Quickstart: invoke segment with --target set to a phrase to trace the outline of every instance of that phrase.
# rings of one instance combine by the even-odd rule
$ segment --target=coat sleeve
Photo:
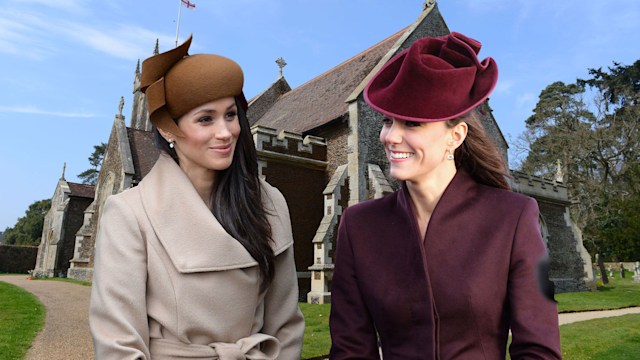
[[[380,359],[377,343],[377,337],[373,321],[363,299],[355,266],[355,256],[351,245],[348,226],[349,218],[347,209],[342,216],[336,242],[335,263],[331,293],[330,331],[332,343],[330,355],[330,359],[338,360],[343,359]]]
[[[147,255],[145,242],[142,236],[134,214],[122,197],[112,196],[107,199],[103,208],[96,243],[94,271],[89,313],[90,328],[93,338],[96,359],[150,359],[149,348],[149,334],[146,304]]]
[[[539,285],[542,279],[538,279],[538,273],[540,262],[546,257],[546,250],[540,232],[538,203],[533,199],[529,198],[520,216],[515,234],[511,257],[508,287],[508,294],[510,306],[510,323],[512,334],[512,342],[509,348],[511,359],[561,359],[557,306],[555,302],[545,297],[544,293]]]
[[[271,285],[265,295],[265,303],[263,333],[273,336],[279,340],[281,348],[278,359],[287,360],[297,360],[301,358],[301,351],[305,325],[303,316],[298,306],[298,293],[297,278],[294,260],[293,245],[275,258],[275,276]]]

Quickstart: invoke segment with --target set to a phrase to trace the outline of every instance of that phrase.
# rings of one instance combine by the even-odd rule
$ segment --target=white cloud
[[[0,112],[9,113],[29,114],[34,115],[39,115],[60,117],[75,118],[89,118],[96,117],[96,114],[80,112],[62,112],[43,110],[37,108],[37,107],[26,105],[28,106],[0,106]]]
[[[536,94],[529,92],[527,92],[517,97],[516,102],[517,108],[520,109],[524,109],[531,110],[534,108],[538,98]]]
[[[151,55],[156,39],[159,38],[160,43],[174,43],[175,38],[168,35],[159,35],[154,32],[138,26],[125,24],[117,24],[107,31],[79,23],[71,22],[67,22],[57,30],[67,38],[75,42],[83,44],[93,49],[107,54],[114,57],[129,60],[134,60],[147,57]]]
[[[62,52],[62,45],[65,41],[80,44],[113,57],[133,61],[140,58],[145,58],[151,55],[157,37],[161,43],[174,43],[174,38],[169,35],[159,35],[154,32],[136,25],[122,24],[105,24],[103,29],[99,24],[87,24],[77,21],[55,18],[34,12],[19,12],[8,10],[0,10],[0,52],[16,55],[36,60],[44,60],[49,56],[58,52]]]
[[[40,19],[27,13],[18,13],[0,10],[0,53],[5,53],[22,56],[30,59],[41,60],[54,52],[52,45],[45,41],[42,36],[46,34],[42,29],[43,25]]]
[[[87,9],[85,5],[87,4],[87,0],[21,0],[10,0],[9,3],[16,5],[24,5],[31,6],[35,5],[47,7],[62,10],[71,13],[78,14],[82,14],[87,13]]]
[[[506,94],[510,93],[510,91],[514,86],[514,81],[510,80],[498,80],[498,83],[495,89],[495,93],[498,94]]]

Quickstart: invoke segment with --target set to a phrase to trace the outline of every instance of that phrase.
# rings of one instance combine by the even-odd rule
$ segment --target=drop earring
[[[451,152],[451,151],[447,149],[447,153],[446,158],[448,160],[454,160],[454,156]]]

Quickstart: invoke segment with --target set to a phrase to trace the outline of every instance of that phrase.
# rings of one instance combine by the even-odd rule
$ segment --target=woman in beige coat
[[[304,321],[297,305],[298,288],[294,263],[292,235],[287,205],[281,193],[258,177],[256,154],[245,113],[247,103],[242,93],[243,75],[239,66],[229,59],[215,55],[187,55],[191,37],[183,45],[143,61],[141,86],[147,97],[149,114],[156,130],[156,140],[163,151],[154,167],[138,186],[108,198],[103,209],[99,226],[90,309],[90,324],[97,359],[300,359]]]

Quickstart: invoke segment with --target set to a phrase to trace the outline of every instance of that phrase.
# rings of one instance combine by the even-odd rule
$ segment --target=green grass
[[[558,294],[554,297],[558,302],[558,309],[561,313],[566,312],[604,310],[617,309],[631,307],[640,306],[640,283],[633,283],[633,273],[627,271],[625,279],[620,279],[618,274],[618,276],[610,280],[609,284],[605,285],[599,285],[597,291],[591,292],[569,293]]]
[[[561,326],[561,342],[563,358],[572,360],[593,359],[638,359],[640,352],[640,315],[627,315],[617,317],[591,320]],[[593,310],[616,309],[636,306],[640,306],[640,284],[632,282],[632,273],[627,273],[625,279],[613,278],[608,285],[598,286],[598,291],[560,294],[556,295],[560,312],[584,311]],[[306,320],[306,326],[303,348],[303,359],[324,355],[328,354],[331,345],[328,324],[330,305],[314,305],[299,303]]]
[[[630,314],[621,316],[583,321],[560,326],[562,359],[575,360],[637,360],[640,353],[640,314]],[[505,359],[510,360],[509,353]]]
[[[574,360],[607,360],[611,359],[622,360],[640,359],[640,314],[632,314],[616,317],[597,319],[563,325],[560,327],[563,358]],[[560,312],[603,310],[640,306],[640,283],[633,283],[633,273],[626,271],[625,279],[621,279],[618,274],[606,285],[598,284],[598,291],[583,293],[569,293],[556,295]]]
[[[564,359],[579,360],[636,360],[640,351],[640,314],[633,314],[609,318],[598,319],[564,325],[560,326],[561,336],[561,346]],[[305,331],[302,359],[329,354],[330,340],[328,330],[328,321],[329,305],[312,305],[300,303],[300,307],[305,315],[307,327]]]
[[[572,360],[637,359],[640,352],[640,315],[635,314],[610,318],[598,319],[564,325],[560,327],[563,358]],[[44,308],[34,296],[18,287],[0,281],[0,359],[19,359],[23,357],[33,339],[41,328],[44,320]],[[628,273],[625,279],[615,278],[610,280],[610,284],[598,286],[598,291],[590,292],[558,294],[556,298],[561,312],[614,309],[636,306],[640,306],[640,284],[632,282],[632,273]],[[316,305],[300,303],[300,307],[305,317],[306,326],[302,354],[303,359],[327,355],[330,349],[329,320],[330,304]],[[70,282],[87,286],[92,283],[62,278],[52,278],[47,280]]]
[[[631,314],[617,317],[597,319],[563,325],[560,327],[563,358],[574,360],[637,360],[640,356],[640,314]]]
[[[40,302],[35,296],[19,287],[0,281],[0,359],[22,359],[31,345],[31,343],[44,324],[45,312],[44,306]]]
[[[329,353],[331,342],[329,332],[329,317],[330,305],[328,304],[315,305],[303,303],[300,303],[299,305],[304,315],[306,325],[302,353],[302,357],[303,359],[326,355]]]

